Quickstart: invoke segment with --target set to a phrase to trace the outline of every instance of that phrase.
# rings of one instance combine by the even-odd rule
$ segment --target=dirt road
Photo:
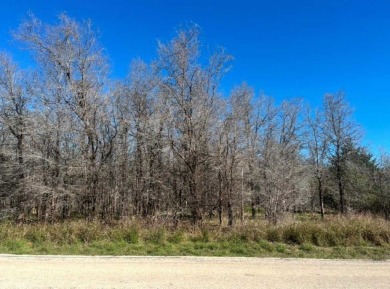
[[[227,258],[179,257],[106,257],[30,256],[0,255],[0,288],[5,289],[24,288],[92,288],[96,289],[145,288],[178,288],[182,289],[191,288],[271,288],[275,289],[280,288],[346,288],[350,289],[359,288],[365,289],[372,288],[390,288],[390,262],[298,259]]]

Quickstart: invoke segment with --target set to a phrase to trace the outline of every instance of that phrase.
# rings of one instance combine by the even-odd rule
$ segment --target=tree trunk
[[[229,200],[227,205],[228,215],[228,226],[233,226],[233,213],[232,206],[230,200]]]
[[[319,200],[320,209],[321,219],[324,220],[324,204],[323,195],[322,182],[321,178],[317,178],[318,182],[318,186]]]
[[[223,197],[222,178],[221,171],[218,172],[219,190],[219,195],[218,208],[219,224],[222,225],[222,221],[223,205]]]
[[[23,135],[21,134],[17,136],[17,150],[18,164],[18,168],[19,180],[23,180],[24,178],[24,164],[23,145]]]

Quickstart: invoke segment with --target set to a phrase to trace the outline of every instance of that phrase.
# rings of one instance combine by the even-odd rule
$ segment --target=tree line
[[[109,220],[127,217],[189,219],[195,224],[205,218],[217,216],[221,224],[225,218],[230,226],[249,210],[252,217],[261,211],[269,221],[277,222],[289,211],[314,211],[324,216],[326,211],[345,214],[351,211],[368,212],[390,217],[390,158],[384,153],[378,160],[360,143],[361,129],[353,119],[353,112],[342,91],[324,95],[322,108],[312,109],[299,98],[276,103],[271,97],[256,93],[249,85],[243,84],[233,89],[229,95],[222,95],[220,87],[221,79],[230,67],[232,58],[222,47],[207,55],[201,55],[200,30],[195,24],[180,29],[171,41],[158,43],[156,60],[149,63],[139,60],[132,61],[129,75],[123,80],[109,79],[108,57],[90,21],[77,21],[62,13],[55,24],[44,23],[31,14],[12,35],[33,58],[33,68],[26,70],[20,68],[7,52],[0,53],[0,218],[27,221],[54,221],[78,217]]]

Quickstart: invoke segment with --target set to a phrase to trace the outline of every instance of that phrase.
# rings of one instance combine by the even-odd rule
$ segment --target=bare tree
[[[242,170],[242,142],[243,140],[242,135],[243,131],[236,114],[238,112],[235,108],[233,102],[232,111],[227,113],[221,121],[218,133],[218,145],[217,156],[219,201],[218,202],[218,206],[220,225],[222,222],[222,215],[223,207],[226,207],[229,227],[233,225],[234,217],[234,207],[238,207],[238,202],[243,203],[242,189],[239,185],[239,181],[242,176],[240,172],[240,167]],[[241,196],[239,193],[241,190]]]
[[[305,171],[300,153],[302,146],[302,141],[300,137],[301,126],[299,122],[299,117],[301,110],[301,102],[298,100],[288,102],[283,102],[276,118],[269,124],[265,134],[265,139],[262,145],[260,164],[261,187],[267,219],[275,223],[282,218],[284,214],[294,203],[305,190],[305,183],[302,184]]]
[[[133,197],[135,214],[145,216],[153,214],[159,206],[162,191],[160,174],[163,169],[161,166],[162,142],[162,132],[164,128],[158,109],[158,102],[156,89],[157,81],[152,69],[142,61],[138,60],[133,62],[131,68],[131,72],[128,80],[121,86],[119,94],[119,108],[122,112],[122,125],[124,129],[127,151],[130,143],[134,143],[133,148],[127,156],[132,156],[134,175],[132,183],[133,183],[134,196]]]
[[[251,87],[245,84],[233,89],[229,96],[223,96],[219,90],[221,78],[228,69],[232,58],[221,47],[206,57],[202,56],[199,27],[192,25],[178,31],[176,37],[166,43],[159,43],[157,60],[149,64],[139,60],[133,61],[128,78],[114,82],[109,80],[107,58],[90,21],[77,21],[62,13],[55,24],[46,24],[31,14],[21,25],[14,35],[34,57],[36,64],[29,72],[20,69],[6,53],[0,53],[0,218],[12,216],[47,222],[79,216],[109,220],[116,218],[134,216],[153,221],[159,218],[167,218],[177,223],[181,217],[189,218],[195,225],[207,215],[211,218],[216,210],[221,224],[226,213],[227,225],[233,225],[239,216],[243,222],[245,207],[251,205],[253,219],[259,207],[263,207],[267,220],[277,223],[289,210],[306,201],[307,193],[314,180],[322,218],[324,214],[324,187],[336,186],[340,197],[340,212],[345,213],[347,205],[388,215],[388,203],[384,202],[388,193],[388,161],[378,165],[367,150],[358,145],[359,130],[352,118],[352,112],[342,92],[325,95],[323,112],[317,112],[305,121],[307,141],[303,141],[303,127],[302,104],[300,100],[285,101],[275,106],[273,99],[262,95],[257,96]]]
[[[326,94],[324,98],[325,127],[324,132],[329,142],[329,147],[328,151],[329,157],[333,160],[336,172],[335,173],[335,177],[337,182],[339,197],[339,210],[341,214],[345,214],[347,209],[346,204],[345,194],[346,174],[346,162],[345,158],[348,154],[348,152],[342,150],[348,148],[347,144],[349,142],[353,144],[357,142],[360,137],[358,125],[352,120],[352,110],[345,99],[345,94],[342,92],[338,92],[334,94]]]
[[[382,151],[380,156],[380,160],[379,164],[380,168],[377,173],[377,177],[376,182],[378,186],[379,190],[378,200],[379,206],[379,211],[384,215],[386,219],[390,220],[390,156],[386,153]]]
[[[166,100],[166,104],[170,107],[168,116],[170,129],[169,136],[172,150],[184,170],[183,179],[188,192],[192,219],[194,224],[201,219],[201,197],[205,192],[200,190],[199,182],[202,177],[202,172],[210,158],[208,144],[211,134],[211,128],[215,111],[215,101],[218,96],[217,92],[219,79],[226,69],[226,63],[230,60],[229,56],[220,51],[210,57],[208,66],[203,68],[198,61],[199,53],[199,27],[193,26],[186,30],[179,31],[177,37],[167,44],[159,43],[159,58],[157,66],[161,74],[160,89],[161,93]]]
[[[10,148],[12,150],[8,152],[7,147],[2,147],[3,158],[8,156],[10,162],[3,168],[2,173],[8,174],[6,181],[16,185],[17,190],[17,205],[22,206],[22,203],[26,201],[25,188],[26,167],[25,166],[26,135],[28,132],[28,119],[30,112],[28,108],[29,100],[26,90],[26,83],[23,83],[23,73],[6,53],[0,53],[0,121],[3,127],[9,131],[13,139],[13,144]],[[16,166],[14,166],[13,160],[16,160]],[[16,180],[12,181],[15,174]]]
[[[86,21],[81,24],[62,13],[59,17],[59,23],[55,25],[42,24],[34,15],[22,23],[15,35],[15,37],[24,43],[29,50],[33,52],[38,62],[49,78],[53,79],[59,95],[57,100],[65,104],[67,109],[67,117],[71,118],[76,127],[79,140],[78,146],[84,161],[79,164],[84,176],[86,187],[82,190],[84,211],[89,214],[96,213],[99,177],[99,162],[103,161],[111,151],[107,146],[106,141],[111,142],[115,134],[115,130],[109,129],[108,136],[103,136],[101,132],[106,132],[112,123],[107,118],[105,108],[107,104],[104,94],[107,67],[102,50],[98,43],[90,21]]]
[[[312,117],[309,111],[308,116],[308,131],[307,146],[309,153],[309,161],[312,171],[317,183],[317,187],[318,197],[320,209],[321,218],[324,219],[324,181],[327,169],[327,154],[329,150],[329,145],[328,139],[324,133],[324,124],[325,126],[324,116],[317,110]]]

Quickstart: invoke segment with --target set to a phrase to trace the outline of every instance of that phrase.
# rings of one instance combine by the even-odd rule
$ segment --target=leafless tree
[[[76,165],[82,172],[85,181],[85,188],[80,190],[83,197],[83,210],[89,214],[93,214],[96,212],[100,166],[112,151],[112,141],[115,135],[115,131],[112,127],[112,121],[108,119],[106,109],[108,105],[105,93],[107,88],[105,83],[107,67],[102,50],[98,43],[90,21],[86,21],[81,24],[62,13],[59,17],[59,23],[55,25],[44,24],[38,19],[32,15],[22,23],[15,35],[18,40],[22,41],[29,50],[33,52],[39,64],[53,84],[55,91],[55,102],[61,102],[66,106],[68,118],[73,122],[75,134],[73,136],[79,138],[78,147],[84,161]]]
[[[90,218],[110,219],[134,216],[152,221],[167,218],[177,224],[181,218],[189,218],[195,225],[206,216],[212,217],[217,210],[221,225],[226,213],[227,225],[233,225],[238,217],[244,221],[246,207],[251,207],[254,219],[258,208],[264,209],[266,218],[275,224],[296,205],[306,201],[308,189],[315,179],[322,217],[324,213],[324,178],[335,172],[333,177],[326,178],[326,187],[336,184],[340,197],[340,213],[346,210],[345,191],[360,191],[368,186],[375,196],[385,196],[388,192],[388,165],[376,166],[364,149],[356,146],[359,139],[358,127],[352,119],[352,112],[341,92],[325,96],[323,112],[317,112],[304,122],[301,100],[284,101],[277,106],[272,98],[256,94],[252,88],[245,84],[238,86],[228,95],[222,95],[220,88],[221,78],[229,68],[232,57],[221,48],[206,57],[201,55],[200,30],[195,24],[182,28],[171,41],[158,44],[158,58],[149,64],[137,59],[131,63],[129,77],[115,81],[109,80],[107,57],[98,40],[98,34],[90,21],[77,21],[62,13],[55,24],[46,24],[31,14],[13,34],[34,57],[35,64],[29,72],[21,70],[6,53],[0,53],[0,217],[17,217],[47,222],[79,216]],[[351,175],[356,179],[365,174],[365,169],[372,170],[373,179],[368,185],[355,182]],[[304,142],[303,125],[308,139]],[[388,212],[388,208],[379,206],[383,212]],[[354,154],[357,160],[349,159]]]
[[[301,181],[305,172],[300,153],[302,146],[302,141],[300,135],[301,125],[299,122],[299,118],[301,110],[301,103],[298,99],[288,102],[283,102],[278,113],[268,127],[265,133],[265,138],[261,149],[260,168],[261,184],[261,192],[263,197],[266,214],[266,218],[275,223],[282,218],[284,214],[294,203],[305,189],[304,185]]]
[[[379,194],[378,199],[379,207],[379,211],[384,215],[386,219],[390,219],[390,156],[382,150],[380,157],[380,161],[379,164],[381,169],[377,173],[377,177],[376,182],[379,188]]]
[[[218,96],[217,91],[219,79],[225,71],[229,56],[220,51],[210,57],[208,66],[203,68],[198,61],[199,53],[199,27],[193,26],[186,30],[179,31],[177,37],[167,44],[159,43],[159,59],[157,65],[161,75],[161,79],[159,84],[160,92],[165,99],[168,106],[169,137],[172,151],[183,169],[183,178],[188,194],[193,224],[202,218],[201,207],[201,197],[205,192],[199,187],[199,183],[204,175],[204,169],[210,159],[210,153],[208,142],[211,136],[211,130],[215,109],[215,103]]]
[[[324,132],[329,142],[329,147],[328,151],[329,157],[333,160],[336,170],[335,175],[337,182],[339,197],[339,210],[341,214],[346,213],[345,186],[346,179],[346,162],[345,158],[349,153],[342,150],[348,148],[347,144],[349,142],[353,144],[359,140],[360,136],[358,125],[353,121],[352,116],[353,112],[346,100],[344,92],[338,92],[334,94],[326,94],[324,98],[325,127]]]
[[[0,122],[3,128],[9,131],[11,134],[1,148],[2,157],[9,160],[2,168],[2,174],[7,175],[3,177],[3,181],[10,182],[10,185],[14,185],[17,189],[13,188],[10,190],[15,192],[18,200],[22,203],[26,201],[25,188],[26,166],[25,168],[26,144],[26,136],[28,132],[30,110],[28,109],[29,101],[28,94],[26,90],[26,84],[23,79],[23,73],[13,61],[9,55],[2,53],[0,55]],[[19,210],[19,214],[24,213]],[[8,141],[11,143],[7,146]]]
[[[312,116],[308,112],[307,126],[308,124],[307,146],[309,154],[309,161],[311,168],[311,170],[315,178],[317,183],[317,187],[318,197],[320,209],[321,218],[324,219],[324,181],[327,170],[326,164],[327,160],[327,154],[329,150],[329,142],[327,137],[324,131],[324,127],[325,123],[324,118],[320,111],[316,110]]]

